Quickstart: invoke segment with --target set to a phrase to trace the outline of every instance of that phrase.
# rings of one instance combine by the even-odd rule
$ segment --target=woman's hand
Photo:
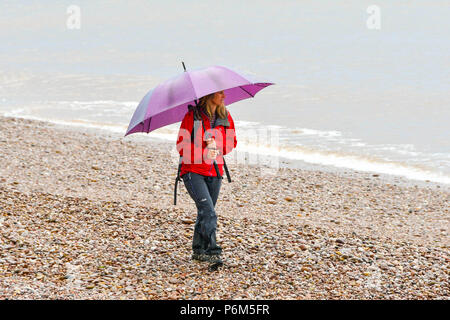
[[[208,159],[213,159],[215,160],[218,154],[218,150],[217,149],[215,140],[212,138],[210,138],[206,140],[207,147],[208,151],[207,155]]]
[[[217,149],[208,148],[207,158],[208,157],[210,159],[215,160],[218,154],[218,153]]]
[[[212,138],[210,138],[206,140],[207,148],[209,148],[216,149],[216,143],[214,139]]]

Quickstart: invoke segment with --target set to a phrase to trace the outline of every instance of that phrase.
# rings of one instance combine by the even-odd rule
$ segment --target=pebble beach
[[[196,214],[196,209],[183,184],[179,184],[177,206],[173,206],[173,189],[178,159],[173,156],[174,145],[163,141],[125,138],[118,134],[109,134],[33,120],[0,117],[0,299],[301,299],[450,299],[450,257],[448,228],[450,220],[450,193],[449,186],[347,170],[335,171],[297,166],[266,170],[261,165],[229,164],[232,184],[224,177],[216,209],[218,217],[217,240],[223,251],[224,266],[216,272],[208,272],[208,264],[191,260],[191,244]]]

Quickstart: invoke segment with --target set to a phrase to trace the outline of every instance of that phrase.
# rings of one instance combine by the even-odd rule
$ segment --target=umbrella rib
[[[239,86],[239,87],[252,97],[254,97],[254,95],[253,95],[241,86]]]
[[[144,127],[144,132],[145,130],[148,134],[149,132],[151,121],[153,117],[150,117],[148,123],[148,125],[146,131]],[[145,122],[144,123],[145,125]]]
[[[192,87],[194,94],[194,95],[197,99],[197,96],[198,98],[197,93],[193,84],[192,79],[189,72],[186,72],[188,77],[190,81],[190,83]]]

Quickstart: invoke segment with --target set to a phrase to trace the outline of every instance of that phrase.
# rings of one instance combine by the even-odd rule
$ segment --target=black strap
[[[180,155],[178,168],[177,175],[176,180],[175,178],[174,195],[174,205],[176,205],[177,195],[177,186],[179,181],[181,181],[180,175],[182,159],[182,156]]]
[[[230,174],[227,167],[224,156],[222,154],[223,164],[224,162],[224,167],[227,177],[228,182],[230,183],[232,182],[231,179]]]

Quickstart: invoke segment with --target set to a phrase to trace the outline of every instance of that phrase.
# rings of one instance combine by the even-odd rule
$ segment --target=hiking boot
[[[216,263],[223,264],[223,262],[220,255],[209,255],[207,256],[208,258],[208,262],[212,263],[212,264]]]
[[[201,262],[206,262],[210,260],[209,256],[205,254],[193,253],[192,256],[192,260],[203,261]]]
[[[210,255],[209,258],[209,265],[208,270],[211,271],[215,271],[224,264],[220,256],[221,255]]]

